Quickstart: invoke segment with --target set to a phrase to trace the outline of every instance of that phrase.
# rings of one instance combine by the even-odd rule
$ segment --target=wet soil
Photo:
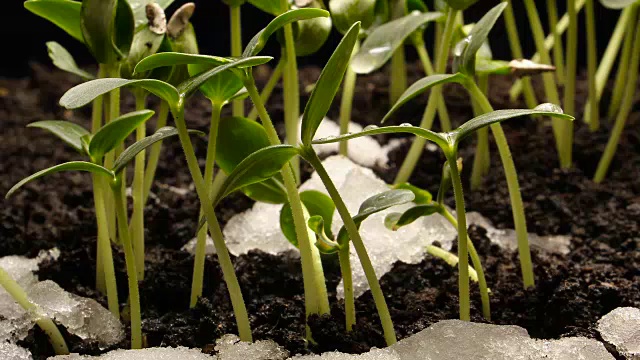
[[[610,123],[604,120],[601,130],[591,134],[581,121],[576,121],[573,169],[559,170],[550,125],[540,120],[518,119],[504,125],[519,173],[529,230],[540,235],[555,234],[571,235],[571,251],[567,256],[533,252],[537,287],[523,291],[517,254],[490,244],[482,227],[471,227],[470,234],[481,256],[491,290],[492,323],[524,326],[533,337],[550,338],[578,335],[598,338],[593,325],[603,315],[618,306],[640,306],[640,138],[637,131],[625,130],[609,175],[602,185],[590,181],[609,134]],[[188,346],[210,351],[215,340],[223,334],[236,332],[231,306],[216,257],[207,258],[203,298],[194,309],[188,309],[193,257],[179,249],[193,237],[198,213],[198,204],[177,139],[166,140],[152,199],[146,209],[146,277],[140,285],[143,314],[143,327],[148,346]],[[357,299],[357,324],[353,332],[345,335],[343,304],[334,297],[340,271],[334,258],[324,258],[332,315],[309,319],[317,345],[307,347],[304,341],[304,301],[299,259],[294,252],[275,256],[255,251],[233,259],[247,305],[255,339],[273,339],[294,354],[335,350],[357,353],[385,345],[370,292]],[[69,173],[36,181],[18,192],[0,207],[0,256],[17,255],[35,256],[39,251],[56,246],[61,250],[60,260],[42,266],[38,277],[55,281],[68,291],[106,303],[105,298],[95,291],[95,227],[90,179],[87,174]],[[58,98],[79,79],[42,66],[33,64],[32,77],[19,80],[0,79],[0,191],[4,193],[24,176],[57,163],[82,158],[42,131],[24,127],[30,122],[46,119],[65,119],[89,125],[89,108],[66,112],[57,105]],[[381,282],[399,338],[407,337],[438,321],[458,317],[457,270],[438,259],[429,256],[418,264],[397,263]],[[491,169],[481,189],[464,192],[468,211],[480,211],[498,227],[514,228],[507,188],[497,151],[491,147]],[[364,125],[377,123],[389,106],[386,73],[358,78],[353,119]],[[443,155],[427,149],[411,180],[414,184],[436,192]],[[454,125],[472,117],[467,97],[460,87],[452,86],[444,90]],[[196,96],[187,107],[188,126],[206,131],[210,111],[206,99]],[[506,77],[492,77],[490,99],[496,108],[523,107],[508,102],[508,90],[513,79]],[[218,207],[218,216],[223,226],[232,215],[250,208],[252,201],[235,194]],[[20,344],[32,350],[37,360],[53,354],[44,335],[37,328]],[[391,154],[389,164],[374,169],[380,176],[391,182],[409,146],[409,139]],[[421,97],[396,116],[395,121],[418,123],[427,97]],[[122,250],[114,247],[120,299],[128,297]],[[72,351],[88,354],[100,353],[99,347],[65,333]],[[300,75],[303,104],[309,94],[304,90],[318,78],[319,68],[304,68]],[[475,146],[472,139],[462,145],[460,152],[465,164],[463,177],[468,180]],[[275,121],[281,123],[283,112],[279,87],[267,105]],[[472,286],[472,320],[482,321],[477,287]],[[640,120],[639,105],[637,101],[626,129],[638,128]],[[583,78],[578,86],[578,109],[582,109],[586,92]],[[194,138],[198,158],[204,159],[205,140]],[[264,67],[255,72],[259,83],[266,82],[269,71]],[[123,112],[133,109],[133,99],[127,95],[123,98]],[[412,65],[409,79],[416,80],[421,74]],[[328,115],[337,119],[337,100]],[[609,94],[605,91],[602,106],[605,112]],[[128,347],[126,340],[117,347]],[[378,137],[382,143],[390,137]]]

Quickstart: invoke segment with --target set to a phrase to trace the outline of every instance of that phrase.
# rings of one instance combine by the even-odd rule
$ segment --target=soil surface
[[[602,118],[603,127],[593,134],[577,119],[572,170],[559,170],[551,128],[543,120],[521,119],[504,124],[519,175],[529,231],[540,235],[560,234],[572,236],[571,251],[567,256],[533,253],[537,287],[523,291],[517,254],[490,244],[482,227],[471,227],[470,234],[482,258],[491,290],[492,323],[522,325],[533,337],[550,338],[578,335],[598,338],[593,326],[599,317],[619,306],[640,306],[640,137],[634,129],[640,125],[640,113],[637,101],[607,178],[600,186],[590,181],[610,131],[611,123]],[[212,345],[222,334],[237,332],[227,292],[216,257],[206,261],[204,296],[195,309],[188,309],[193,257],[179,249],[193,237],[198,216],[198,203],[177,138],[166,140],[153,191],[156,195],[146,208],[146,277],[140,285],[143,311],[143,325],[147,346],[189,346],[212,352]],[[105,298],[95,291],[95,227],[90,177],[85,174],[67,172],[36,181],[22,189],[0,207],[0,256],[15,255],[35,256],[40,250],[58,247],[62,252],[59,260],[41,267],[39,279],[52,279],[68,291],[106,303]],[[275,256],[256,251],[233,259],[247,305],[255,339],[272,339],[294,354],[335,350],[357,353],[385,345],[372,297],[368,291],[357,300],[357,324],[353,332],[345,334],[343,304],[334,297],[340,271],[335,259],[324,258],[333,314],[309,320],[317,345],[307,347],[303,339],[304,329],[303,287],[299,260],[294,252]],[[56,163],[82,158],[44,131],[25,127],[30,122],[47,119],[65,119],[89,126],[89,107],[70,112],[56,105],[60,96],[80,79],[34,64],[31,78],[0,81],[0,194],[25,176]],[[457,270],[436,258],[426,257],[420,264],[397,263],[381,282],[399,338],[407,337],[440,320],[458,317]],[[465,192],[467,211],[479,211],[500,228],[514,228],[507,188],[496,148],[491,148],[491,169],[481,189]],[[389,107],[387,74],[379,73],[358,79],[352,119],[364,125],[378,123]],[[436,193],[444,156],[427,149],[411,182]],[[460,124],[472,116],[468,98],[462,89],[454,85],[444,89],[453,124]],[[189,102],[186,118],[190,127],[206,131],[210,112],[208,101],[198,95]],[[508,102],[508,90],[513,78],[495,77],[491,79],[490,100],[496,109],[525,106]],[[233,214],[247,210],[253,202],[239,194],[227,198],[216,210],[223,226]],[[35,328],[21,344],[33,351],[36,360],[53,354],[43,333]],[[390,183],[409,146],[408,140],[390,155],[390,163],[374,170]],[[418,123],[427,97],[423,95],[397,115],[395,121]],[[128,297],[123,252],[114,246],[120,300]],[[307,67],[300,72],[302,105],[309,94],[304,90],[318,78],[320,69]],[[100,354],[99,347],[64,333],[73,352]],[[465,165],[462,179],[468,181],[475,147],[472,140],[463,143],[460,153]],[[279,125],[283,116],[281,89],[277,88],[267,107]],[[478,288],[472,285],[472,321],[482,321]],[[584,78],[579,79],[576,109],[582,109],[586,94]],[[197,154],[204,164],[206,140],[194,137]],[[255,71],[259,83],[265,83],[270,70],[264,67]],[[131,95],[125,94],[122,112],[134,109]],[[422,76],[415,65],[410,67],[410,82]],[[328,117],[337,118],[339,101],[335,101]],[[601,108],[605,113],[610,93],[605,89]],[[128,347],[127,340],[117,347]]]

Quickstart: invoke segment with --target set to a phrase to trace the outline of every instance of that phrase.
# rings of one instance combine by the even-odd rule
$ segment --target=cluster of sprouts
[[[124,250],[128,282],[132,348],[144,346],[138,283],[145,277],[144,209],[151,190],[164,139],[178,136],[201,205],[190,302],[193,308],[202,294],[207,232],[211,236],[230,297],[241,341],[252,341],[252,331],[241,289],[214,210],[223,198],[238,190],[255,201],[282,204],[280,223],[284,236],[300,250],[306,315],[329,314],[330,308],[320,254],[337,254],[344,283],[345,331],[352,331],[356,318],[350,259],[351,245],[355,249],[372,293],[387,345],[397,342],[394,327],[379,281],[359,231],[360,224],[370,215],[400,204],[415,203],[408,211],[388,214],[384,223],[393,231],[424,216],[444,216],[458,231],[458,256],[431,245],[426,251],[459,268],[459,318],[470,320],[470,278],[479,283],[483,317],[490,319],[489,291],[480,259],[468,234],[458,149],[462,141],[476,134],[477,144],[470,181],[472,190],[480,187],[489,168],[489,131],[493,134],[506,177],[515,226],[524,289],[535,285],[524,211],[517,173],[501,121],[524,116],[551,119],[561,167],[570,167],[575,103],[577,12],[585,6],[587,19],[589,99],[584,118],[595,131],[598,127],[598,103],[618,50],[622,47],[621,63],[609,116],[616,116],[613,134],[593,180],[603,181],[631,106],[640,58],[640,24],[637,1],[601,1],[605,6],[624,9],[600,66],[596,66],[594,0],[567,0],[568,14],[559,21],[554,0],[548,0],[551,28],[546,40],[533,0],[524,0],[538,52],[531,60],[523,59],[511,4],[505,0],[490,10],[476,24],[465,24],[463,14],[476,0],[445,0],[426,5],[422,0],[329,0],[326,7],[322,0],[247,0],[275,18],[246,44],[242,44],[240,12],[245,0],[222,0],[229,6],[231,22],[231,51],[228,57],[199,54],[195,31],[189,20],[196,7],[191,3],[183,5],[167,20],[164,10],[173,1],[117,0],[27,0],[24,7],[55,24],[86,46],[100,66],[96,76],[79,68],[70,54],[56,42],[46,43],[55,66],[87,80],[64,93],[59,104],[70,110],[92,104],[91,130],[67,121],[39,121],[28,126],[47,130],[86,157],[86,161],[70,161],[38,172],[17,183],[6,196],[39,177],[62,171],[87,171],[92,175],[97,234],[96,288],[107,296],[109,309],[119,319],[123,299],[118,297],[112,252],[113,245]],[[356,215],[350,213],[312,145],[339,142],[340,153],[346,156],[349,139],[384,133],[407,133],[416,136],[392,187],[364,201]],[[385,122],[401,107],[429,90],[428,102],[419,125],[371,126],[356,134],[347,133],[357,75],[377,71],[390,61],[390,99],[393,104],[381,122]],[[297,58],[318,51],[334,26],[343,36],[322,72],[305,107],[300,125]],[[440,187],[435,200],[431,194],[408,183],[428,140],[445,153]],[[494,110],[488,98],[488,75],[514,75],[520,77],[510,93],[515,100],[522,93],[529,109]],[[453,129],[440,85],[459,83],[470,95],[475,117]],[[211,101],[212,114],[208,133],[188,130],[185,120],[185,101],[198,91]],[[507,61],[493,59],[487,37],[499,17],[504,17],[514,59]],[[283,51],[265,88],[257,89],[252,69],[274,59],[260,54],[268,40],[278,37]],[[280,140],[265,104],[279,80],[283,79],[286,139]],[[341,86],[340,136],[322,139],[313,138]],[[407,87],[403,45],[415,46],[426,76]],[[309,163],[319,175],[329,195],[314,191],[299,191],[301,159]],[[5,272],[0,271],[0,282],[24,308],[34,307]],[[45,319],[37,322],[48,333],[57,353],[68,351],[57,328]],[[208,142],[204,170],[200,167],[190,136],[207,136]],[[129,89],[136,98],[136,112],[120,115],[120,89]],[[155,113],[146,109],[149,95],[160,98],[155,132],[148,136],[146,123]],[[542,74],[547,103],[539,104],[528,76]],[[430,57],[423,34],[428,25],[436,26],[434,61]],[[331,232],[331,221],[336,210],[344,223],[336,235]],[[455,215],[443,204],[449,190],[454,192]],[[125,191],[128,183],[132,189],[133,211],[129,215]],[[220,116],[225,105],[231,104],[233,117]],[[247,96],[254,106],[245,118],[244,103]],[[133,162],[133,179],[127,180],[125,168]],[[557,83],[564,85],[563,113]],[[561,42],[564,30],[568,31],[566,55]],[[125,149],[124,142],[135,132],[135,142]],[[430,130],[437,117],[442,132]],[[307,326],[306,338],[313,342],[313,335]],[[171,114],[175,127],[165,126]],[[453,72],[446,73],[451,56]]]

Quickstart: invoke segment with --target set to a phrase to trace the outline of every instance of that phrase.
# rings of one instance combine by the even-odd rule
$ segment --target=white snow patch
[[[640,359],[640,309],[632,307],[619,307],[601,318],[597,324],[597,330],[606,342],[614,346],[619,353],[626,358],[636,360]]]

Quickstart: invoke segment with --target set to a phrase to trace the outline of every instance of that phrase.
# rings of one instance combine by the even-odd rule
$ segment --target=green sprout
[[[31,302],[27,294],[13,278],[0,266],[0,284],[7,292],[32,318],[48,337],[49,341],[57,355],[66,355],[70,353],[64,338],[55,324],[52,319],[47,316],[37,305]]]
[[[449,165],[456,206],[458,237],[459,279],[460,317],[463,320],[470,320],[469,281],[468,260],[469,254],[466,218],[460,173],[458,169],[458,148],[461,141],[470,136],[476,131],[487,126],[494,126],[500,122],[509,119],[522,116],[547,116],[567,120],[574,120],[571,116],[563,114],[560,108],[552,104],[543,104],[532,110],[499,110],[485,113],[468,121],[456,129],[449,132],[438,133],[408,124],[382,127],[370,126],[359,133],[312,141],[316,144],[324,144],[347,140],[363,136],[393,133],[408,133],[413,134],[433,142],[442,149]],[[459,73],[448,77],[466,86],[470,86],[475,83],[466,75]],[[411,85],[400,99],[398,103],[404,103],[413,95],[417,95]],[[443,82],[447,75],[443,75],[432,82]],[[525,274],[523,265],[523,276],[531,276],[531,282],[533,282],[532,272]],[[521,263],[525,262],[521,253]],[[387,115],[391,114],[396,109],[392,109]],[[494,135],[499,132],[494,131]],[[529,286],[525,281],[525,286]]]

